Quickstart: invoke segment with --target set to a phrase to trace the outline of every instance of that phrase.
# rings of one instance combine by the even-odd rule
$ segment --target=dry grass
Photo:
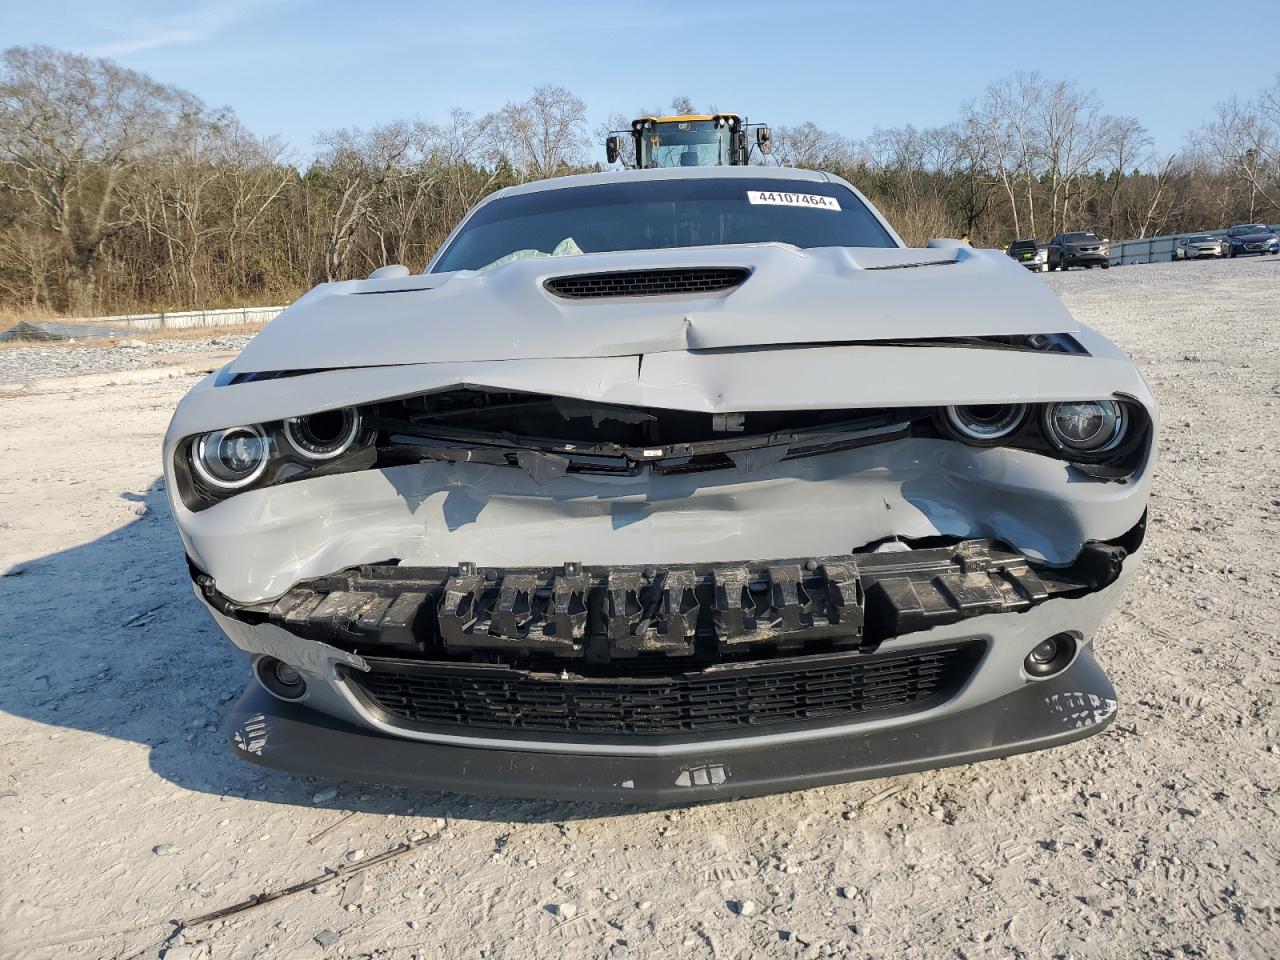
[[[27,306],[17,307],[6,305],[0,307],[0,331],[15,323],[21,321],[36,322],[69,322],[53,315],[47,310],[40,310]]]

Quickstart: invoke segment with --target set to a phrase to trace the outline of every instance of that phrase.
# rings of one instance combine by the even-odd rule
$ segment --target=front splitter
[[[973,709],[923,722],[818,740],[799,746],[744,746],[671,757],[565,754],[454,746],[405,739],[354,726],[310,709],[276,700],[253,682],[237,701],[228,722],[229,739],[238,754],[248,761],[298,774],[427,790],[494,796],[668,806],[737,798],[887,776],[984,760],[1066,744],[1101,731],[1115,718],[1115,691],[1087,647],[1068,670],[1053,678],[1026,684],[1015,691]]]

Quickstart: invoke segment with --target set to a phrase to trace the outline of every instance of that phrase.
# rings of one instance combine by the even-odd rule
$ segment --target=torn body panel
[[[539,566],[574,561],[589,564],[697,563],[842,554],[884,538],[945,536],[994,539],[1048,563],[1069,564],[1086,541],[1118,537],[1138,522],[1145,508],[1146,481],[1109,485],[1072,482],[1070,466],[1028,452],[971,448],[948,441],[920,439],[777,464],[751,473],[740,471],[651,477],[566,476],[544,485],[524,471],[473,463],[428,463],[305,480],[305,494],[292,485],[247,492],[196,514],[175,503],[193,563],[214,577],[224,595],[244,604],[277,598],[298,581],[393,557],[411,566],[453,566],[466,559],[484,566]],[[246,554],[245,531],[253,531],[253,550]]]

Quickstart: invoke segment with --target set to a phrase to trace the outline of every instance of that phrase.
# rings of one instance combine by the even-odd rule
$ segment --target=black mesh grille
[[[696,295],[714,293],[738,286],[747,279],[749,271],[742,268],[684,268],[609,272],[557,277],[546,281],[545,287],[556,296],[577,299],[663,295]]]
[[[821,721],[833,723],[868,715],[919,710],[954,693],[969,675],[983,646],[979,640],[883,655],[849,654],[801,658],[657,677],[632,676],[615,679],[565,677],[401,661],[373,661],[370,673],[352,671],[347,675],[371,703],[395,720],[413,726],[458,727],[605,735],[679,735]]]

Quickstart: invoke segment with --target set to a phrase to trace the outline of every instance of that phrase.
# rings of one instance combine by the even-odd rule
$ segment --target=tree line
[[[287,302],[317,282],[363,276],[380,265],[399,262],[419,270],[470,206],[495,189],[529,180],[602,168],[603,131],[626,121],[617,114],[600,130],[589,131],[584,102],[565,88],[547,84],[482,116],[454,109],[435,121],[402,120],[366,129],[336,129],[317,134],[314,156],[299,159],[277,139],[247,130],[229,109],[210,109],[192,94],[111,62],[43,47],[18,47],[0,57],[0,308],[80,314]],[[1156,156],[1148,132],[1136,118],[1109,115],[1094,92],[1032,72],[997,80],[944,127],[879,129],[858,141],[810,123],[774,127],[774,151],[760,162],[828,170],[848,179],[875,202],[910,244],[967,231],[977,245],[1001,246],[1018,236],[1045,238],[1064,229],[1093,229],[1117,239],[1216,227],[1239,221],[1280,220],[1280,78],[1252,99],[1223,102],[1174,156]],[[692,111],[688,98],[677,98],[675,111]]]

